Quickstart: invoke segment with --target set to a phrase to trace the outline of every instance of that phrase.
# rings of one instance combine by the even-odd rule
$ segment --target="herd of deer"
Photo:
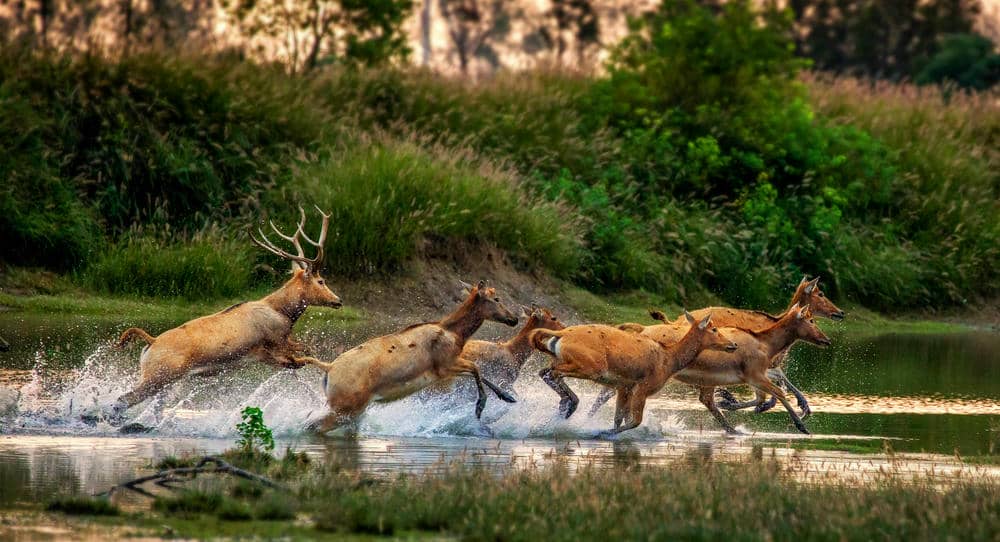
[[[154,395],[186,375],[219,373],[235,359],[248,355],[278,367],[299,368],[311,363],[325,372],[323,387],[330,411],[309,428],[322,434],[339,427],[352,428],[369,403],[393,401],[432,385],[445,386],[457,375],[470,375],[477,386],[476,417],[481,417],[489,391],[503,401],[513,403],[512,386],[527,358],[537,349],[552,358],[538,376],[560,396],[559,413],[568,419],[580,402],[564,378],[588,379],[605,387],[589,413],[593,414],[613,395],[617,397],[612,435],[641,425],[647,398],[659,391],[671,377],[699,389],[699,399],[728,433],[737,433],[718,407],[730,410],[752,407],[762,413],[780,400],[798,431],[809,433],[778,384],[784,384],[796,397],[805,417],[810,413],[807,401],[786,377],[781,368],[792,344],[798,340],[826,346],[831,342],[815,324],[814,315],[839,320],[845,316],[818,288],[818,279],[802,279],[787,310],[776,316],[757,311],[712,307],[685,313],[673,322],[656,310],[650,315],[661,323],[647,326],[628,322],[617,326],[592,324],[564,327],[548,309],[521,307],[528,322],[509,342],[497,343],[469,339],[487,319],[515,327],[519,317],[505,307],[495,289],[480,282],[475,286],[465,285],[466,300],[454,311],[439,321],[415,324],[397,332],[368,340],[328,362],[302,355],[304,348],[290,337],[293,326],[308,306],[342,307],[341,299],[327,287],[320,273],[330,216],[320,211],[323,225],[316,241],[305,233],[306,214],[300,207],[300,221],[293,235],[285,235],[271,222],[274,233],[292,245],[294,254],[277,247],[261,230],[250,238],[260,247],[292,263],[293,275],[281,288],[262,299],[238,304],[217,313],[196,319],[154,337],[135,327],[123,332],[117,344],[122,348],[135,336],[146,342],[140,358],[141,374],[138,386],[118,399],[106,417],[113,423],[121,423],[128,408]],[[756,391],[756,399],[740,404],[727,390],[718,390],[723,400],[716,404],[716,387],[747,384]],[[314,258],[306,257],[301,240],[317,248]]]

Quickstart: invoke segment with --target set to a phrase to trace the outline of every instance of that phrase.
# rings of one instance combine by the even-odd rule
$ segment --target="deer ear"
[[[804,290],[805,294],[811,294],[813,290],[817,287],[819,279],[819,277],[817,277],[811,281],[808,281],[808,282]]]
[[[694,326],[697,322],[695,318],[685,309],[684,311],[684,315],[690,325]]]
[[[797,302],[791,306],[789,310],[789,313],[792,313],[798,311],[800,308],[800,304]]]
[[[807,312],[810,306],[806,305],[799,309],[797,313],[797,318],[801,320],[801,319],[805,318]]]
[[[481,290],[485,288],[486,285],[485,280],[480,280],[477,285],[477,288]]]
[[[800,286],[801,285],[806,283],[810,281],[809,280],[807,275],[803,275],[803,276],[800,282]]]
[[[529,308],[529,307],[524,305],[520,305],[521,311],[522,311],[520,316],[523,318],[528,318],[533,312],[533,308]]]
[[[710,324],[711,322],[711,314],[708,314],[699,324],[699,329],[702,330],[706,329]]]
[[[463,281],[459,280],[459,282],[462,288],[462,294],[463,296],[467,296],[471,294],[473,289],[472,285],[469,284]]]

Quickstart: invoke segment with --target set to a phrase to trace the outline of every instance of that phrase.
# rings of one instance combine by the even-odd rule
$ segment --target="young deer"
[[[529,336],[534,347],[552,356],[551,366],[539,373],[543,380],[560,395],[560,413],[567,418],[574,412],[579,402],[577,397],[564,382],[565,377],[580,378],[594,381],[617,390],[618,399],[612,435],[641,425],[646,399],[661,389],[669,378],[682,369],[704,351],[734,352],[738,344],[720,335],[717,328],[711,326],[711,315],[707,316],[699,322],[692,316],[686,315],[690,322],[689,331],[672,344],[662,344],[642,335],[603,325],[587,325],[573,326],[560,331],[536,330]]]
[[[703,352],[674,376],[676,380],[698,387],[700,400],[728,433],[738,433],[725,418],[714,403],[714,391],[717,386],[740,384],[748,384],[760,392],[774,395],[785,407],[797,429],[808,435],[808,431],[786,398],[784,392],[768,378],[768,370],[774,356],[799,339],[822,346],[829,346],[830,340],[816,325],[809,308],[793,305],[781,319],[762,331],[752,331],[733,328],[723,328],[723,332],[740,347],[733,353]],[[641,334],[660,342],[667,342],[674,340],[685,332],[683,324],[655,326],[655,331],[646,330]]]
[[[710,307],[697,310],[692,313],[697,319],[711,313],[716,326],[729,327],[758,332],[768,328],[789,313],[791,306],[809,306],[814,316],[824,317],[837,321],[843,320],[846,314],[828,299],[818,286],[819,276],[812,280],[803,277],[796,289],[788,309],[776,316],[760,311],[736,309],[723,307]],[[810,416],[811,412],[807,399],[790,381],[785,374],[782,367],[788,355],[791,345],[772,356],[768,376],[779,384],[784,384],[795,397],[804,417]],[[774,397],[765,402],[765,396],[758,393],[754,400],[740,403],[727,389],[722,389],[718,391],[723,400],[718,405],[724,409],[733,410],[755,407],[757,412],[764,412],[774,407],[778,399]],[[670,323],[662,312],[651,312],[652,317],[664,323],[660,325],[644,326],[637,324],[622,324],[621,328],[642,332],[649,330],[652,334],[663,325],[685,325],[682,316]],[[613,394],[615,390],[603,390],[589,412],[592,416]]]
[[[488,380],[482,378],[474,362],[462,355],[466,342],[487,319],[513,326],[519,321],[501,302],[494,288],[487,288],[482,281],[475,287],[468,287],[468,297],[454,312],[440,321],[417,324],[395,333],[372,339],[338,356],[333,362],[326,363],[311,357],[296,358],[300,362],[312,363],[326,372],[324,389],[331,412],[309,426],[314,431],[325,433],[342,425],[353,424],[371,401],[387,402],[402,398],[437,382],[448,380],[460,374],[469,374],[475,379],[478,391],[475,415],[481,417],[487,398],[484,385],[490,388],[502,401],[515,402],[513,398]]]
[[[461,356],[475,362],[479,368],[483,376],[506,391],[511,392],[514,383],[518,377],[523,366],[534,350],[529,340],[530,333],[536,329],[560,330],[565,328],[547,308],[530,307],[522,307],[527,317],[525,324],[514,337],[504,342],[498,342],[475,340],[466,343]]]
[[[324,254],[323,246],[327,235],[330,216],[322,212],[322,226],[317,242],[310,239],[304,232],[306,214],[300,207],[300,219],[296,232],[290,236],[281,233],[272,222],[271,227],[282,238],[292,243],[298,254],[291,254],[277,247],[258,229],[261,239],[251,236],[253,242],[268,251],[292,262],[293,276],[279,289],[260,300],[237,304],[217,313],[190,321],[155,337],[138,328],[129,328],[121,334],[117,345],[124,348],[133,337],[139,337],[147,343],[140,357],[141,375],[138,387],[118,398],[110,420],[119,422],[127,409],[153,395],[188,374],[211,374],[221,371],[230,362],[245,355],[250,355],[277,367],[297,368],[303,366],[293,358],[302,348],[290,338],[292,327],[309,305],[340,308],[343,302],[328,287],[319,273]],[[300,237],[318,249],[313,259],[305,257]]]

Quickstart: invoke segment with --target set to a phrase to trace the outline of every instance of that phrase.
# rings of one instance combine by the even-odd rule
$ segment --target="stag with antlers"
[[[295,361],[295,355],[301,352],[301,346],[290,339],[292,327],[308,306],[342,307],[341,299],[329,289],[320,273],[330,216],[317,208],[322,216],[322,225],[318,240],[314,241],[304,231],[306,212],[300,207],[300,221],[293,235],[285,235],[271,221],[270,226],[280,238],[291,243],[297,253],[293,254],[278,247],[258,228],[259,238],[251,233],[250,238],[256,245],[292,263],[293,276],[282,287],[260,300],[240,303],[213,314],[192,320],[155,337],[138,328],[131,328],[123,332],[118,342],[118,347],[123,347],[135,336],[147,342],[140,358],[141,375],[138,386],[117,399],[108,421],[119,422],[127,409],[154,395],[186,375],[195,374],[213,374],[221,371],[231,362],[244,356],[251,356],[276,367],[298,368],[303,365]],[[317,249],[315,257],[307,258],[300,240],[304,240]]]

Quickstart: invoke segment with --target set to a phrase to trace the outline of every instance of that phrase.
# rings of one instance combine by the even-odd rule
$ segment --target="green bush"
[[[957,34],[944,37],[939,50],[917,74],[914,80],[918,85],[949,82],[965,89],[985,90],[1000,82],[1000,53],[996,53],[994,43],[984,36],[976,34]]]
[[[118,515],[121,511],[106,498],[79,496],[69,496],[53,499],[46,504],[46,510],[59,512],[71,515]]]
[[[130,236],[112,245],[94,259],[81,275],[83,283],[97,291],[113,294],[201,299],[208,297],[230,298],[246,294],[253,283],[255,255],[248,241],[238,242],[232,239],[235,235],[224,235],[218,232],[209,232],[183,243],[177,240],[161,241],[151,237]]]
[[[516,260],[531,268],[542,266],[561,276],[572,276],[580,262],[581,252],[573,215],[558,206],[534,200],[520,192],[516,179],[500,170],[462,154],[423,149],[412,143],[387,140],[379,143],[362,144],[333,152],[333,156],[323,164],[305,170],[286,186],[270,195],[269,209],[290,211],[300,204],[315,204],[332,215],[326,249],[328,272],[340,275],[356,275],[388,272],[399,269],[404,262],[420,253],[424,242],[456,240],[484,243],[505,249]],[[289,223],[294,220],[290,213],[282,221]]]

